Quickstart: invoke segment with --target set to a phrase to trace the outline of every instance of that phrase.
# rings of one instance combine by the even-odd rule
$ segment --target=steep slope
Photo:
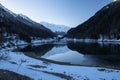
[[[21,16],[14,13],[7,9],[3,6],[0,4],[0,38],[4,38],[4,34],[11,35],[17,35],[17,36],[21,38],[19,39],[24,39],[32,37],[47,38],[51,38],[55,36],[55,34],[50,30],[46,28],[42,25],[33,21],[29,19],[29,20],[25,18],[24,18]]]
[[[116,39],[120,39],[120,2],[118,1],[114,2],[113,2],[104,7],[99,11],[92,17],[88,20],[82,24],[77,26],[78,27],[70,29],[67,33],[67,36],[70,38],[88,38],[97,39],[103,37],[101,38]]]

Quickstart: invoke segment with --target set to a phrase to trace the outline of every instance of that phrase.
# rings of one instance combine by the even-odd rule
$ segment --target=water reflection
[[[37,46],[30,46],[30,45],[25,48],[21,49],[21,52],[24,52],[24,54],[30,57],[35,58],[37,59],[42,57],[43,58],[44,58],[56,61],[64,62],[68,62],[72,64],[86,65],[93,66],[118,66],[116,67],[120,66],[120,45],[118,44],[114,44],[108,43],[110,44],[102,43],[86,43],[67,42],[67,44],[44,44]]]
[[[68,42],[67,47],[68,45],[68,48],[74,51],[76,51],[80,53],[81,54],[83,54],[85,59],[83,64],[88,65],[96,65],[100,66],[98,65],[107,66],[120,66],[120,46],[119,44],[105,43],[84,43],[78,42],[80,43],[76,42],[78,43],[72,42]]]
[[[74,42],[68,42],[67,45],[69,49],[77,51],[83,54],[90,54],[94,55],[92,54],[96,55],[94,54],[99,55],[119,55],[120,53],[120,45],[119,44],[105,43],[86,43],[76,42],[78,43]]]
[[[37,58],[35,57],[40,57],[44,55],[51,50],[54,46],[54,44],[42,44],[44,45],[39,45],[35,46],[29,45],[28,46],[21,49],[19,50],[22,52],[24,52],[24,54],[30,57]]]

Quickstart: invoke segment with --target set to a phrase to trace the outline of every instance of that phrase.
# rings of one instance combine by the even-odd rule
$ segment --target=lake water
[[[71,64],[83,65],[92,66],[109,66],[120,67],[120,46],[119,44],[107,43],[91,43],[75,42],[67,42],[65,43],[54,43],[56,44],[50,43],[43,44],[37,45],[39,44],[35,45],[30,45],[20,49],[20,51],[24,53],[26,55],[30,57],[38,59],[42,57],[43,58],[44,58],[56,61],[63,62],[67,62]]]

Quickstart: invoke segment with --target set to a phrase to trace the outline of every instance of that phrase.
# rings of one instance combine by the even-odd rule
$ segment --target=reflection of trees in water
[[[53,47],[57,47],[57,48],[66,46],[66,44],[42,44],[44,45],[39,45],[35,46],[29,45],[28,46],[21,49],[19,50],[22,52],[26,55],[33,58],[37,58],[36,59],[44,55],[52,49]]]
[[[31,56],[33,55],[37,57],[37,56],[41,56],[45,54],[49,51],[54,47],[54,44],[42,44],[44,45],[33,46],[29,45],[26,47],[20,50],[23,52],[28,56],[32,55]]]
[[[120,45],[118,44],[112,44],[98,43],[100,44],[96,43],[82,43],[78,42],[80,43],[76,42],[77,43],[72,42],[68,42],[67,45],[69,49],[79,52],[80,54],[84,54],[84,58],[87,58],[85,59],[90,60],[90,58],[93,62],[97,60],[97,64],[110,65],[114,65],[118,66],[120,62],[120,54],[119,56],[120,49]],[[64,44],[42,44],[44,45],[32,46],[30,45],[20,50],[26,55],[33,58],[40,59],[40,57],[44,55],[48,52],[54,47],[58,47],[58,49],[61,47],[67,46]],[[59,53],[58,51],[57,53]]]
[[[118,61],[120,61],[120,45],[118,44],[107,44],[101,43],[103,44],[93,43],[79,43],[81,42],[77,43],[79,42],[76,43],[72,42],[68,42],[67,45],[69,49],[73,50],[85,55],[85,56],[90,55],[97,58],[112,62],[113,60],[113,62]]]
[[[108,55],[106,54],[111,55],[119,55],[120,53],[119,54],[120,50],[120,45],[118,44],[109,44],[99,43],[101,44],[95,43],[88,43],[76,42],[78,43],[72,42],[68,42],[67,44],[68,48],[71,48],[69,49],[74,50],[84,54],[90,54],[103,55]]]
[[[66,46],[66,44],[55,44],[54,47],[58,47],[57,48]]]

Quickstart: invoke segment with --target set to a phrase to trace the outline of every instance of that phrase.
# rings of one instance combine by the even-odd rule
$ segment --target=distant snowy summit
[[[65,33],[71,28],[69,26],[61,25],[54,24],[46,22],[40,22],[40,24],[41,24],[47,28],[54,32],[65,32]]]

